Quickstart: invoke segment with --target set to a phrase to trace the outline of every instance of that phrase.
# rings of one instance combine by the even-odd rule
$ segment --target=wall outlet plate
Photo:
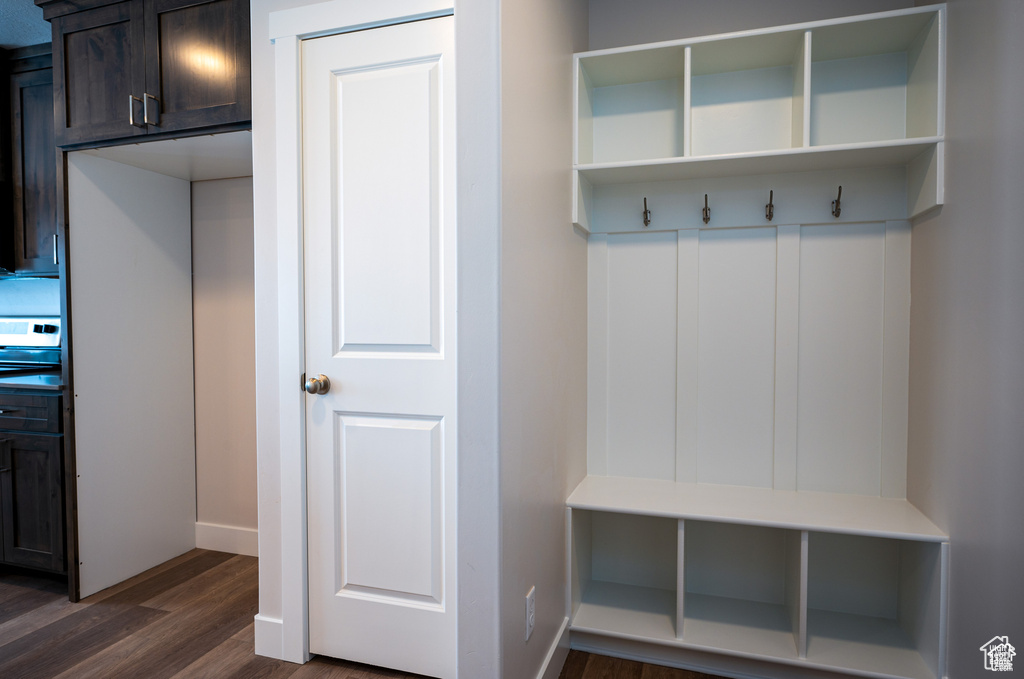
[[[533,632],[535,621],[535,586],[532,585],[526,596],[526,625],[525,640],[529,640]]]

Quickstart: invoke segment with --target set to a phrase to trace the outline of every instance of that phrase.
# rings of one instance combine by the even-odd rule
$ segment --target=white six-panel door
[[[456,482],[455,258],[453,17],[445,17],[304,41],[302,50],[303,204],[305,295],[305,367],[307,376],[326,375],[332,386],[326,395],[306,395],[310,652],[440,677],[456,676],[455,532]]]

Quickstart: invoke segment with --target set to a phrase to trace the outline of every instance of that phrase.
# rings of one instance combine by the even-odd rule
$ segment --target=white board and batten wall
[[[577,54],[574,225],[588,232],[588,476],[569,497],[571,628],[574,647],[647,658],[708,671],[757,673],[764,676],[829,676],[833,673],[938,679],[944,677],[948,538],[906,500],[910,305],[911,219],[943,202],[944,8],[940,6]]]
[[[251,158],[248,132],[218,137],[125,146],[69,154],[69,267],[72,271],[70,295],[74,330],[72,337],[81,593],[85,597],[198,546],[237,553],[256,553],[254,406],[251,397],[252,334],[251,207]],[[240,375],[227,393],[223,388],[230,368]]]

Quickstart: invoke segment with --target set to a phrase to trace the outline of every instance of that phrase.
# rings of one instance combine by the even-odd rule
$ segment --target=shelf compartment
[[[805,31],[786,31],[696,44],[692,48],[690,125],[692,155],[696,157],[803,147],[804,137]]]
[[[807,647],[807,661],[858,673],[919,679],[942,677],[944,651],[941,631],[944,627],[945,611],[944,587],[948,543],[931,543],[812,532],[809,536]]]
[[[677,521],[657,517],[570,510],[572,628],[589,630],[661,641],[674,641],[677,637]]]
[[[945,543],[949,538],[908,501],[902,499],[803,491],[784,491],[762,488],[688,483],[661,480],[590,475],[580,483],[567,500],[570,508],[682,519],[692,519],[739,523],[751,525]]]
[[[810,144],[827,145],[936,136],[943,134],[941,121],[940,32],[941,13],[935,12],[823,27],[812,31],[810,102]]]
[[[735,524],[699,521],[684,521],[684,567],[683,642],[697,646],[779,659],[796,659],[799,653],[801,620],[801,533],[797,531]]]
[[[675,157],[684,155],[685,47],[670,47],[577,58],[576,76],[577,82],[577,162],[610,162]]]

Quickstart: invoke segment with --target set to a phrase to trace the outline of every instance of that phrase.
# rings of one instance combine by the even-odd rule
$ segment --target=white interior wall
[[[1019,37],[1024,28],[1024,4],[1016,0],[951,0],[948,4],[946,202],[940,211],[918,221],[913,228],[909,439],[908,458],[908,498],[950,535],[949,677],[971,677],[984,675],[980,646],[996,635],[1005,635],[1018,648],[1015,669],[1021,669],[1024,610],[1024,537],[1019,524],[1024,512],[1024,416],[1024,305],[1020,296],[1024,286],[1024,237],[1019,206],[1020,187],[1024,184],[1024,136],[1021,132],[1021,112],[1024,108],[1024,48]]]
[[[586,237],[571,228],[572,88],[572,52],[586,49],[586,3],[582,0],[501,2],[501,312],[501,623],[502,677],[533,678],[547,666],[547,676],[557,677],[567,651],[565,515],[564,500],[586,473]],[[525,641],[525,597],[530,587],[536,587],[536,625],[531,638]]]
[[[253,210],[252,177],[238,178],[195,182],[191,184],[192,206],[193,325],[194,345],[197,511],[197,547],[257,555],[256,436],[253,247]]]
[[[459,235],[459,444],[459,675],[470,677],[500,677],[499,603],[496,594],[499,588],[498,397],[498,351],[500,148],[498,2],[456,1],[456,41],[458,165],[457,180]],[[301,658],[279,633],[285,624],[301,630],[306,621],[291,618],[300,605],[283,599],[283,564],[297,557],[282,550],[281,456],[297,454],[299,442],[281,442],[278,424],[278,261],[276,221],[276,107],[274,48],[268,37],[270,12],[316,3],[310,0],[252,0],[251,9],[253,92],[253,157],[256,362],[257,460],[260,570],[260,609],[256,631],[257,653],[296,660]]]

